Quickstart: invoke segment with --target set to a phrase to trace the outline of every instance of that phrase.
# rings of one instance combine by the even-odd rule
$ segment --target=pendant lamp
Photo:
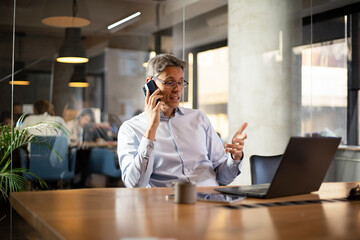
[[[18,51],[18,55],[19,61],[16,61],[14,64],[14,76],[13,80],[15,81],[10,80],[8,84],[21,85],[25,86],[30,84],[30,83],[27,78],[27,74],[25,69],[25,65],[24,61],[21,60],[22,56],[23,47],[22,43],[22,39],[25,37],[25,33],[23,32],[16,32],[16,39],[18,42],[18,48],[17,46]]]
[[[87,7],[84,0],[48,0],[45,5],[44,12],[41,22],[46,25],[54,27],[59,27],[63,28],[72,27],[82,27],[86,26],[90,24]]]
[[[14,82],[13,83],[11,79],[8,84],[21,85],[25,86],[30,84],[30,83],[27,79],[27,75],[25,69],[25,65],[23,61],[17,61],[19,62],[15,62]]]
[[[65,31],[65,38],[63,43],[59,51],[59,54],[57,58],[57,61],[63,63],[84,63],[88,62],[88,58],[86,57],[86,53],[85,48],[81,41],[81,29],[79,28],[66,28]]]
[[[81,88],[88,87],[89,84],[87,83],[86,78],[85,64],[77,64],[79,65],[75,65],[73,74],[70,81],[68,85],[70,87],[79,87]]]

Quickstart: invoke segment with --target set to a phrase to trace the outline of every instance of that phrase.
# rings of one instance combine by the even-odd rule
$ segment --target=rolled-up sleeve
[[[217,182],[221,185],[227,185],[234,181],[235,179],[241,172],[242,160],[233,160],[230,154],[226,153],[223,144],[220,139],[215,130],[209,122],[208,124],[209,128],[207,130],[207,146],[208,150],[209,158],[212,162],[214,170],[216,174],[216,178]]]
[[[120,128],[118,134],[118,145],[117,150],[119,162],[122,174],[122,179],[126,187],[148,187],[149,183],[150,177],[152,173],[154,158],[152,152],[154,148],[154,142],[144,137],[138,137],[131,128],[125,122]]]

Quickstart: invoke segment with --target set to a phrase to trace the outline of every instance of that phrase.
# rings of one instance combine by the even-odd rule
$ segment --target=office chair
[[[89,164],[90,172],[104,175],[115,178],[120,178],[121,176],[121,171],[119,167],[116,163],[116,154],[111,150],[103,148],[94,148],[92,149],[91,150],[89,160]]]
[[[282,155],[267,156],[253,155],[250,158],[250,164],[251,178],[252,184],[256,184],[271,183],[272,180],[279,165]]]
[[[75,174],[76,154],[75,148],[69,154],[69,146],[68,139],[63,136],[41,136],[40,140],[52,146],[52,150],[42,144],[38,144],[30,143],[30,149],[29,158],[27,158],[26,150],[22,149],[20,151],[21,163],[21,167],[28,169],[32,173],[46,181],[58,181],[58,182],[62,188],[62,181],[65,180],[73,179]],[[35,178],[29,175],[24,176],[30,180],[34,182]],[[58,159],[60,155],[61,159]]]

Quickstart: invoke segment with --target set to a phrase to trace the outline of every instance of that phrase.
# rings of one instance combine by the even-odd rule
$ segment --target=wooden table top
[[[139,238],[143,239],[154,237],[161,239],[248,239],[360,239],[360,201],[351,201],[316,204],[238,209],[228,209],[223,204],[198,201],[196,204],[176,204],[171,200],[166,200],[165,195],[174,193],[171,188],[132,189],[120,188],[86,189],[28,192],[17,192],[11,193],[11,203],[14,209],[47,239],[108,239]],[[265,200],[261,199],[248,198],[232,205],[288,201],[296,201],[314,199],[323,199],[346,198],[350,188],[354,187],[357,183],[323,183],[320,191],[310,194]],[[205,187],[198,187],[198,192],[214,192],[213,188]]]

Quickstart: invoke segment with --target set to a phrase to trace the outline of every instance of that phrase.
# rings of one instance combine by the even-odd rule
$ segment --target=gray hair
[[[157,77],[166,67],[171,66],[180,67],[183,71],[186,65],[186,62],[181,60],[170,54],[160,54],[149,60],[146,70],[146,78],[149,78],[154,76]]]

